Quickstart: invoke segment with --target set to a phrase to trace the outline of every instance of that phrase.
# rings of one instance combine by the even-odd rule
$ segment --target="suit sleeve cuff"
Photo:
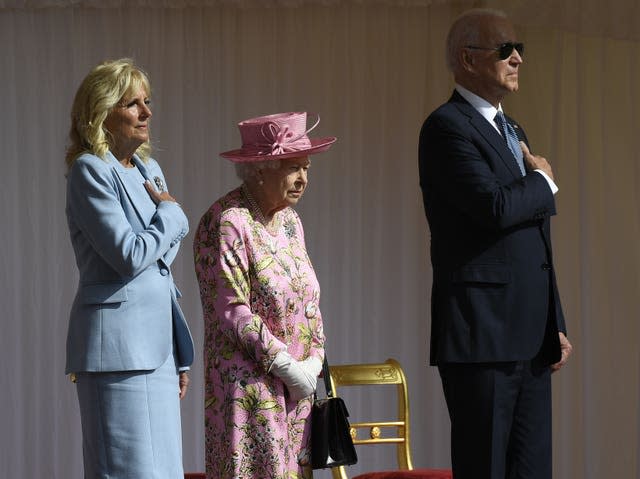
[[[533,171],[537,172],[543,176],[547,182],[551,190],[553,195],[555,195],[559,190],[558,186],[555,183],[548,175],[541,170],[540,169],[536,169]]]

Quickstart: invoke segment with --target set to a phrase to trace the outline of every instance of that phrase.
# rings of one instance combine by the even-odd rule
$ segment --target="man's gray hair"
[[[455,74],[461,67],[459,56],[460,50],[466,46],[471,45],[477,45],[480,35],[480,31],[478,19],[482,17],[492,17],[507,18],[507,15],[502,11],[494,9],[484,8],[475,8],[467,11],[460,15],[454,22],[450,28],[447,38],[446,45],[446,59],[449,70]]]

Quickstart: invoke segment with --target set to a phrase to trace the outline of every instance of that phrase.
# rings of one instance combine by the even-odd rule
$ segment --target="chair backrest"
[[[375,363],[340,365],[330,365],[330,373],[332,389],[335,395],[339,395],[339,388],[350,386],[371,386],[390,385],[395,386],[397,398],[397,412],[393,421],[381,421],[375,420],[364,422],[350,422],[351,434],[355,446],[364,445],[391,444],[396,446],[397,466],[400,470],[413,470],[411,455],[409,421],[409,403],[408,392],[405,374],[399,362],[394,359],[388,359],[383,363]],[[348,479],[345,467],[332,468],[332,475],[334,479]],[[392,414],[385,419],[394,418]],[[352,408],[347,405],[353,416]],[[368,430],[363,435],[362,430]]]

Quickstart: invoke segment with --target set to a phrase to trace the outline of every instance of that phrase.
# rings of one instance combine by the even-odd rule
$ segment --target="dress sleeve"
[[[277,353],[288,350],[286,344],[273,335],[260,316],[252,312],[250,305],[250,292],[249,261],[242,232],[244,220],[239,215],[228,211],[216,218],[215,211],[209,211],[201,220],[194,239],[194,259],[205,319],[216,322],[218,330],[242,351],[261,365],[266,374]],[[258,263],[252,268],[261,268]]]
[[[310,257],[308,256],[302,223],[298,214],[293,210],[291,210],[296,219],[297,227],[297,233],[299,237],[300,246],[313,277],[313,286],[312,301],[308,303],[305,308],[305,315],[308,320],[307,326],[310,339],[310,344],[308,350],[308,357],[316,357],[322,362],[324,359],[324,351],[325,339],[322,316],[319,305],[320,303],[320,288]]]

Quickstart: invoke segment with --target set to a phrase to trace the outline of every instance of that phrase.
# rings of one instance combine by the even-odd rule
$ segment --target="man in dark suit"
[[[438,366],[451,421],[452,466],[455,479],[551,479],[551,372],[562,367],[571,351],[553,269],[549,218],[556,213],[554,195],[557,190],[551,166],[543,157],[529,153],[527,138],[521,128],[502,113],[501,102],[505,95],[518,90],[518,74],[524,50],[509,20],[499,11],[471,9],[454,22],[447,38],[447,60],[456,84],[452,97],[427,118],[421,130],[419,149],[420,184],[431,235],[431,258],[433,270],[431,352],[431,364]]]

